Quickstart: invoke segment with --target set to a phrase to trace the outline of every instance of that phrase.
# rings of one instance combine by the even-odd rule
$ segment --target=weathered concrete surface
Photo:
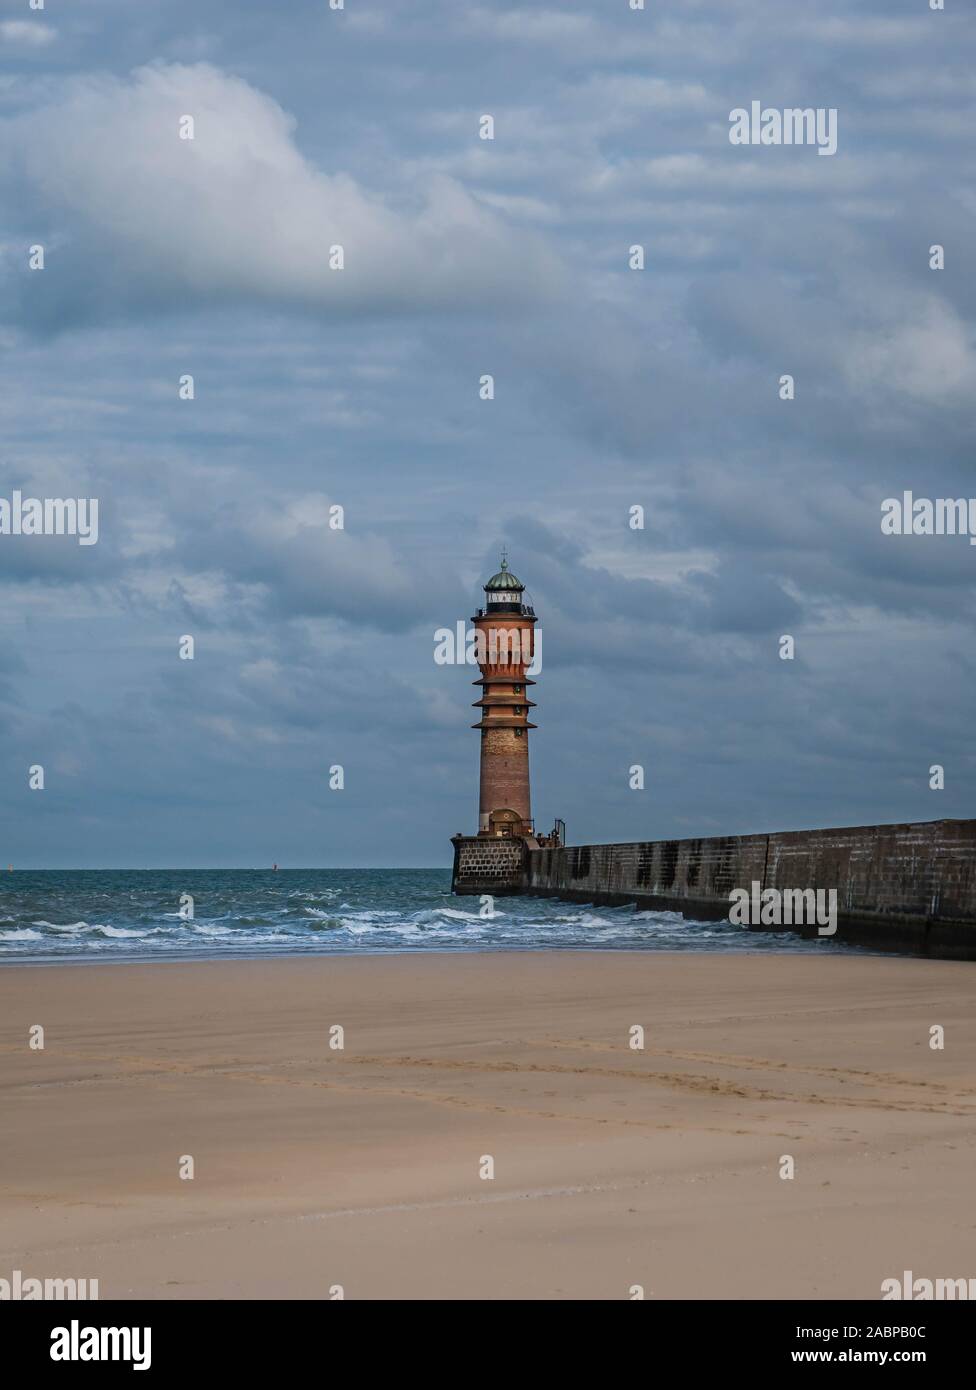
[[[739,836],[526,850],[522,869],[506,878],[500,860],[490,886],[468,888],[456,867],[454,891],[537,895],[610,905],[627,903],[682,911],[686,917],[715,918],[728,916],[730,891],[758,881],[762,888],[837,889],[839,936],[885,948],[976,959],[976,820],[937,821]]]

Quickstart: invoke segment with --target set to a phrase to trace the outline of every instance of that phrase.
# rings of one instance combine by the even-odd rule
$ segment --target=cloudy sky
[[[975,551],[963,537],[883,537],[880,502],[907,489],[928,497],[976,496],[972,455],[976,406],[976,90],[973,9],[959,0],[934,13],[925,0],[651,0],[643,13],[622,0],[350,0],[337,12],[324,0],[209,0],[202,4],[4,0],[0,10],[0,343],[3,365],[0,495],[98,497],[101,539],[0,536],[0,859],[21,866],[447,865],[452,832],[477,828],[477,750],[470,668],[435,665],[433,631],[471,615],[503,542],[534,599],[545,638],[531,760],[537,824],[562,815],[575,843],[976,815],[976,736],[973,731]],[[838,150],[729,144],[729,112],[751,103],[838,108]],[[945,765],[946,790],[929,790],[932,764]],[[178,659],[181,635],[195,636],[195,660]],[[345,790],[329,791],[331,765],[345,767]],[[643,272],[627,265],[633,244],[647,248]],[[795,637],[796,660],[779,659],[781,635]],[[945,245],[945,270],[929,269],[932,244]],[[780,400],[781,375],[795,376],[795,401]],[[27,788],[33,764],[45,767],[44,791]],[[484,373],[495,377],[495,400],[478,398]],[[345,508],[345,531],[327,525],[332,505]],[[640,763],[647,785],[631,791],[627,771]],[[33,245],[45,249],[44,271],[27,268]],[[344,246],[345,269],[328,267],[333,244]]]

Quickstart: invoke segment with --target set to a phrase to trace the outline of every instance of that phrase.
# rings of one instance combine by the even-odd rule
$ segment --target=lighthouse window
[[[522,685],[516,683],[513,687],[513,691],[516,695],[522,693]]]
[[[523,707],[519,706],[515,706],[513,709],[513,713],[516,715],[520,715],[524,712]]]
[[[523,737],[524,731],[522,727],[516,727],[514,731],[517,739]]]

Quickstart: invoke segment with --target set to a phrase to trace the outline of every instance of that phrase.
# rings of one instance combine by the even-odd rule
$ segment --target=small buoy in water
[[[273,863],[273,871],[278,871],[278,866],[276,862],[274,865]]]

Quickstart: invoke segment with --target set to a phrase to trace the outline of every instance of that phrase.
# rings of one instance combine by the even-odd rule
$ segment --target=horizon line
[[[8,867],[0,872],[6,874],[22,872],[243,872],[347,872],[376,870],[402,872],[449,870],[450,864],[413,866],[381,865],[357,866],[254,866],[232,865],[183,866],[179,865],[134,867],[128,866],[86,866]]]

